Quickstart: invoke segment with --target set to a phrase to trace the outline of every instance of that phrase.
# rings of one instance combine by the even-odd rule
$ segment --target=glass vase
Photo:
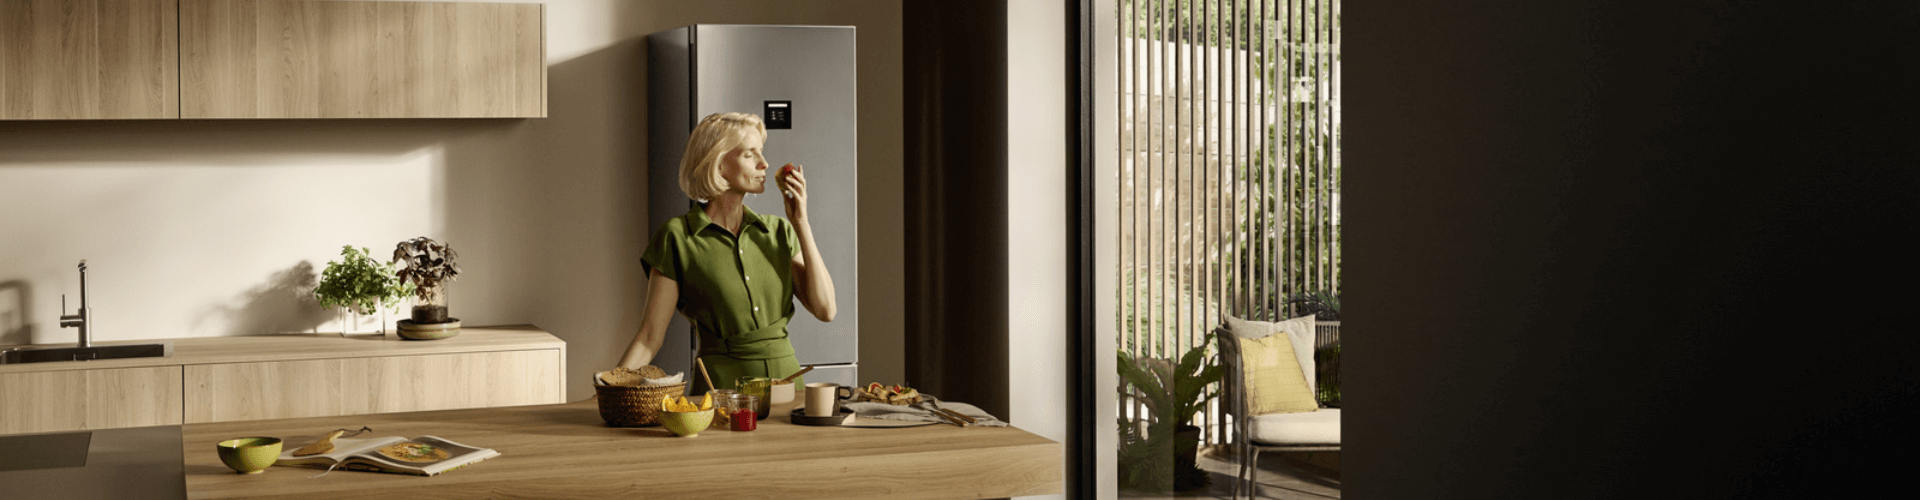
[[[362,334],[368,334],[373,333],[382,334],[386,333],[385,309],[376,307],[374,311],[368,311],[353,307],[345,307],[341,313],[341,335]],[[377,323],[370,329],[362,327],[367,320],[373,320]]]
[[[446,286],[436,286],[423,288],[414,298],[414,304],[411,310],[411,322],[417,324],[432,324],[445,323],[451,321],[448,312]]]

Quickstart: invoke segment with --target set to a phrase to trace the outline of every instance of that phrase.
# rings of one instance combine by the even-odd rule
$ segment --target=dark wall
[[[968,402],[1004,419],[1008,412],[1007,169],[1006,7],[1003,2],[907,2],[904,9],[905,183],[905,377],[908,385],[949,400]]]
[[[1912,82],[1920,4],[1893,1],[1612,3],[1614,2],[1346,2],[1343,27],[1345,297],[1347,325],[1344,492],[1355,498],[1733,498],[1854,497],[1909,476],[1920,378],[1913,307],[1914,251],[1898,241],[1915,232],[1917,137]]]

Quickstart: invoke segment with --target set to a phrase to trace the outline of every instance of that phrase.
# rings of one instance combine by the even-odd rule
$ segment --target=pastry
[[[341,436],[348,432],[344,429],[333,431],[326,436],[293,452],[292,456],[304,456],[324,453],[334,450],[334,445],[332,440]]]

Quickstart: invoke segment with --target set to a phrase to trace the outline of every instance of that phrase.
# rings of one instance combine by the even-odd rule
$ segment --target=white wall
[[[78,260],[87,259],[97,341],[337,331],[334,314],[318,309],[300,288],[347,244],[370,247],[378,259],[407,237],[430,236],[459,250],[465,274],[451,286],[451,313],[469,325],[534,324],[569,342],[569,400],[590,396],[589,373],[612,365],[635,331],[644,294],[638,260],[645,243],[645,34],[695,23],[854,25],[859,28],[861,186],[862,366],[866,379],[901,380],[901,182],[901,4],[890,0],[780,1],[518,0],[546,4],[549,118],[517,120],[257,120],[0,122],[0,344],[72,343],[75,331],[56,327],[62,292],[78,307]]]
[[[1032,433],[1063,443],[1067,440],[1066,390],[1067,328],[1067,221],[1071,216],[1064,201],[1067,187],[1065,64],[1065,3],[1010,0],[1008,4],[1008,213],[1009,411],[1009,422]],[[1034,498],[1060,498],[1060,494]]]

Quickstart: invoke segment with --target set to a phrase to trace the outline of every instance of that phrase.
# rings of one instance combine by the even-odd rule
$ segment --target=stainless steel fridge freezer
[[[808,182],[810,227],[834,282],[837,313],[832,323],[819,321],[798,304],[787,330],[800,364],[817,366],[806,375],[807,381],[857,386],[859,308],[857,270],[857,150],[855,28],[845,26],[725,25],[702,24],[662,31],[648,36],[648,216],[647,238],[668,219],[684,214],[692,203],[678,187],[678,167],[692,127],[706,115],[722,112],[758,113],[769,128],[763,155],[774,170],[788,162],[804,166]],[[676,314],[655,364],[670,373],[685,370],[693,376],[694,337],[684,316]],[[747,205],[761,215],[786,216],[777,187],[770,185],[766,194],[748,196]]]

